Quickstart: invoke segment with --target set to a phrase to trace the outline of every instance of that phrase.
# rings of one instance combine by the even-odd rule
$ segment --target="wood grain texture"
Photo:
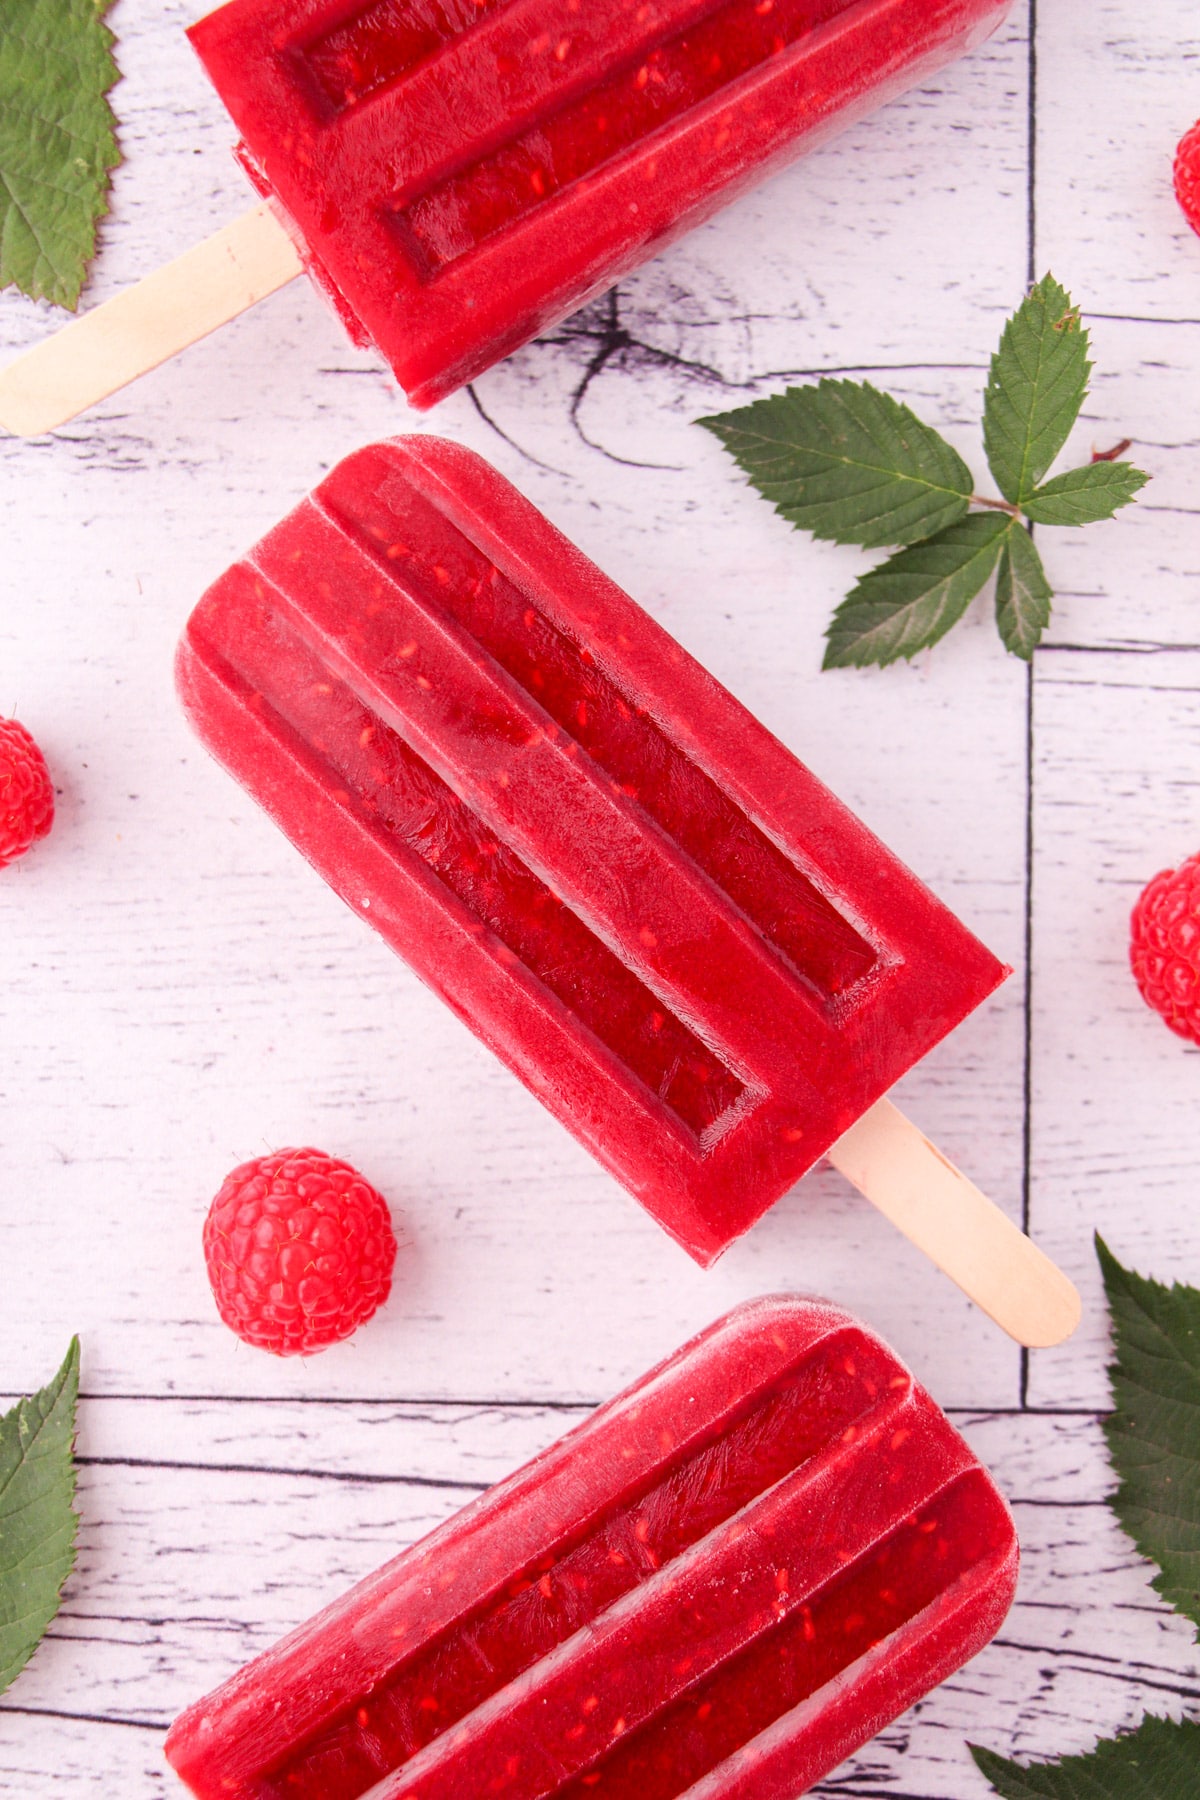
[[[1034,970],[1033,1124],[1039,1213],[1044,1207],[1046,1247],[1076,1273],[1084,1292],[1086,1318],[1072,1355],[1050,1351],[1036,1362],[1030,1391],[1038,1403],[1103,1406],[1107,1392],[1103,1372],[1106,1343],[1099,1272],[1089,1243],[1098,1228],[1120,1259],[1160,1278],[1200,1281],[1200,1250],[1196,1235],[1194,1135],[1200,1052],[1170,1034],[1140,1000],[1128,970],[1128,915],[1145,880],[1193,853],[1200,839],[1200,652],[1149,648],[1141,652],[1048,653],[1040,661],[1036,701],[1039,762],[1034,829],[1039,851]],[[1127,746],[1140,740],[1154,745],[1154,757],[1131,764]],[[1086,979],[1079,979],[1079,946],[1087,945]]]
[[[0,443],[0,710],[20,715],[43,743],[61,793],[55,834],[0,880],[0,1388],[15,1395],[43,1382],[75,1328],[84,1335],[83,1554],[54,1634],[0,1705],[0,1793],[29,1800],[176,1796],[160,1747],[174,1709],[534,1450],[738,1298],[780,1287],[830,1292],[884,1333],[960,1421],[1015,1503],[1027,1559],[1017,1607],[995,1645],[824,1785],[824,1795],[982,1800],[965,1739],[1024,1755],[1079,1750],[1152,1708],[1197,1711],[1200,1669],[1190,1635],[1165,1614],[1104,1505],[1105,1333],[1090,1232],[1148,1273],[1200,1280],[1194,1145],[1199,1060],[1143,1009],[1125,970],[1125,918],[1142,880],[1199,846],[1200,254],[1167,191],[1174,140],[1200,109],[1195,19],[1177,0],[1042,1],[1018,7],[992,44],[738,205],[426,419],[412,415],[373,355],[352,349],[316,292],[300,282],[50,440]],[[1016,970],[1008,985],[899,1087],[902,1107],[1082,1284],[1086,1320],[1069,1347],[1023,1358],[830,1170],[808,1178],[706,1276],[674,1247],[319,881],[191,739],[171,699],[172,645],[199,592],[342,456],[375,436],[432,428],[481,450],[686,644],[892,845]],[[823,625],[866,558],[797,536],[752,496],[696,418],[814,371],[867,375],[919,409],[979,468],[978,411],[989,352],[1028,275],[1050,265],[1088,309],[1100,373],[1071,447],[1084,455],[1129,435],[1155,483],[1114,525],[1039,537],[1060,601],[1031,673],[1002,655],[984,606],[912,668],[820,675]],[[277,1364],[238,1345],[215,1320],[199,1260],[199,1221],[227,1168],[262,1149],[309,1140],[352,1158],[392,1199],[403,1244],[393,1301],[357,1340],[308,1363]],[[117,0],[123,164],[87,302],[99,302],[245,209],[227,121],[182,36],[191,5]],[[0,296],[0,357],[50,333],[50,309]]]

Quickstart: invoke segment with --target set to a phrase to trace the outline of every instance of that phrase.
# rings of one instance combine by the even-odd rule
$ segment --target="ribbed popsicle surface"
[[[1010,1517],[984,1470],[887,1348],[845,1314],[815,1302],[779,1298],[741,1307],[551,1450],[189,1711],[172,1730],[167,1753],[202,1800],[400,1800],[453,1800],[496,1792],[511,1800],[676,1800],[683,1794],[761,1800],[797,1793],[988,1641],[1010,1603],[1018,1556]]]
[[[388,939],[697,1258],[711,1261],[1004,975],[1002,967],[802,766],[481,459],[437,440],[410,439],[358,453],[208,594],[192,618],[180,653],[180,691],[198,731],[348,901]]]
[[[429,405],[598,292],[775,167],[941,66],[997,25],[1010,0],[368,0],[234,0],[192,27],[192,39],[243,137],[247,166],[262,189],[277,196],[354,332],[378,345],[416,405]]]

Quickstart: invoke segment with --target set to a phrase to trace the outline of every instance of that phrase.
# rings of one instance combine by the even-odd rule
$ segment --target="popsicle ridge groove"
[[[325,506],[308,505],[295,514],[286,540],[270,536],[255,551],[255,566],[276,588],[280,610],[318,651],[332,679],[343,679],[376,717],[392,726],[482,820],[497,841],[511,848],[672,1011],[743,1082],[745,1107],[722,1110],[703,1133],[701,1149],[707,1155],[784,1074],[797,1084],[815,1082],[822,1057],[835,1037],[834,1005],[786,965],[743,913],[695,862],[558,729],[482,647],[402,572],[409,542],[392,542],[394,575],[387,581],[356,535],[334,529]],[[431,568],[439,594],[465,579],[452,560]],[[553,953],[554,935],[536,920],[531,935]],[[756,1009],[746,1008],[743,995],[753,986],[759,994]],[[429,560],[446,554],[445,538],[433,542]]]
[[[432,0],[425,8],[415,8],[411,0],[374,0],[313,36],[304,38],[292,47],[335,115],[391,87],[510,0]]]
[[[803,1462],[590,1621],[580,1636],[563,1642],[371,1790],[371,1800],[433,1800],[434,1794],[501,1794],[508,1800],[579,1800],[592,1790],[622,1800],[673,1800],[727,1756],[889,1636],[901,1633],[956,1581],[1010,1542],[1011,1526],[1002,1503],[963,1448],[946,1440],[935,1456],[910,1454],[930,1407],[922,1395],[885,1395],[871,1415],[834,1432],[812,1461]],[[595,1707],[572,1705],[566,1689],[595,1696]],[[691,1654],[679,1656],[681,1633]]]
[[[584,751],[622,797],[647,816],[776,953],[791,973],[827,1000],[846,1002],[879,962],[879,953],[698,764],[648,714],[647,710],[587,645],[570,637],[426,497],[397,483],[374,513],[360,500],[351,517],[330,496],[326,509],[346,534],[364,545],[392,586],[417,594],[421,603],[459,629],[473,646],[514,681],[531,707],[529,729],[558,733]]]
[[[707,7],[686,31],[640,43],[607,78],[540,114],[532,127],[414,192],[407,191],[394,203],[394,216],[408,247],[417,246],[426,280],[632,149],[645,158],[644,180],[652,185],[658,172],[653,155],[654,135],[706,106],[719,109],[723,95],[733,99],[740,81],[849,8],[855,0],[730,0],[727,4]],[[720,150],[732,135],[730,124],[714,121],[713,146]]]
[[[834,1333],[813,1352],[771,1380],[767,1392],[751,1392],[733,1413],[678,1450],[663,1435],[656,1467],[569,1538],[530,1564],[516,1568],[502,1589],[355,1699],[285,1761],[265,1770],[245,1791],[248,1800],[355,1800],[369,1785],[419,1755],[562,1645],[618,1609],[638,1606],[638,1596],[697,1551],[724,1561],[748,1525],[749,1511],[783,1487],[802,1483],[810,1466],[820,1482],[830,1436],[844,1445],[885,1430],[894,1438],[897,1420],[910,1400],[911,1385],[881,1348],[853,1329]],[[777,1588],[767,1604],[781,1606]]]
[[[297,38],[291,47],[321,91],[324,108],[351,122],[355,133],[371,131],[370,114],[405,107],[422,126],[435,120],[438,107],[457,92],[462,99],[466,67],[485,69],[489,78],[481,89],[478,82],[454,150],[447,152],[440,137],[413,146],[413,157],[395,186],[414,192],[489,153],[544,115],[548,94],[552,105],[569,104],[605,80],[614,68],[614,45],[619,45],[621,59],[634,62],[697,21],[730,4],[732,0],[586,0],[506,0],[433,0],[432,6],[415,7],[412,0],[385,0],[358,21],[351,20],[314,40]],[[422,19],[422,12],[442,15]]]
[[[554,1800],[676,1800],[866,1656],[922,1618],[950,1583],[994,1561],[996,1506],[985,1480],[971,1470],[957,1478],[937,1495],[937,1508],[955,1513],[955,1536],[934,1536],[939,1520],[932,1504],[880,1540],[846,1572],[810,1592],[807,1599],[728,1661],[681,1694],[599,1756],[586,1771],[553,1790]],[[907,1576],[903,1600],[893,1584],[897,1567]]]
[[[247,633],[240,646],[209,647],[209,662],[220,678],[246,693],[264,731],[287,736],[289,756],[302,762],[319,760],[336,781],[335,796],[355,806],[369,827],[420,860],[493,942],[500,960],[520,964],[577,1019],[686,1130],[697,1155],[748,1091],[735,1073],[591,931],[582,919],[503,842],[398,733],[339,679],[291,623],[275,590],[260,581],[258,632]],[[281,667],[290,670],[286,683],[277,678]]]

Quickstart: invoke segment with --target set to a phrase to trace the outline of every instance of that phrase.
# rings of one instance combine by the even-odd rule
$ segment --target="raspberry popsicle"
[[[1075,1325],[1075,1293],[1038,1251],[881,1099],[888,1087],[1001,981],[1006,970],[789,752],[479,456],[444,441],[414,436],[359,451],[209,591],[190,620],[177,661],[181,699],[200,735],[345,899],[387,939],[700,1263],[709,1263],[826,1152],[1012,1333],[1028,1343],[1057,1341]]]
[[[242,158],[266,205],[144,284],[100,308],[0,374],[0,424],[24,434],[51,429],[229,319],[307,267],[332,296],[355,341],[377,346],[416,406],[429,406],[601,291],[756,181],[943,65],[995,29],[1009,0],[446,0],[233,0],[193,26],[190,36],[242,135]]]
[[[166,1755],[200,1800],[481,1800],[792,1800],[985,1646],[1003,1622],[1015,1590],[1019,1553],[1011,1515],[984,1468],[887,1347],[849,1315],[818,1301],[783,1297],[755,1300],[728,1315],[566,1437],[186,1711],[169,1732]]]

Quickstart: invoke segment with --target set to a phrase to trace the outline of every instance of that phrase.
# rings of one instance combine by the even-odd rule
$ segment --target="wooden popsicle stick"
[[[289,282],[304,268],[301,256],[269,203],[265,202],[143,280],[87,313],[0,370],[0,427],[23,437],[51,431],[194,343]]]
[[[1065,1340],[1078,1326],[1082,1306],[1075,1287],[1044,1253],[886,1098],[869,1109],[826,1153],[831,1163],[1008,1334],[1026,1347],[1047,1347]]]

